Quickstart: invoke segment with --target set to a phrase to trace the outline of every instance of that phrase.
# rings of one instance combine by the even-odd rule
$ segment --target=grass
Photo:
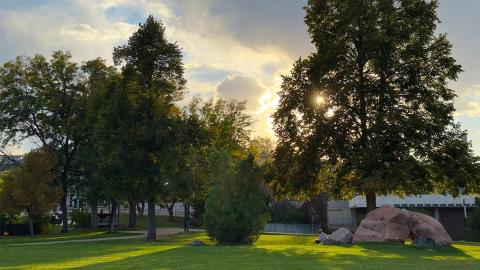
[[[47,235],[23,236],[12,236],[8,237],[0,236],[0,245],[30,243],[42,242],[59,241],[77,240],[92,239],[112,237],[131,236],[139,234],[135,233],[116,232],[110,233],[104,230],[86,230],[82,231],[72,231],[66,234],[60,233],[51,234]]]
[[[185,233],[168,237],[156,242],[145,242],[141,240],[121,240],[100,242],[51,244],[39,246],[14,246],[4,245],[0,246],[0,269],[149,269],[331,269],[335,270],[360,269],[387,269],[391,270],[428,269],[458,269],[467,270],[480,269],[480,245],[459,243],[451,247],[432,250],[415,248],[410,246],[373,244],[357,245],[347,247],[314,245],[312,236],[262,235],[255,246],[222,246],[213,244],[204,233]],[[208,245],[203,247],[192,247],[188,246],[192,239],[203,240]]]

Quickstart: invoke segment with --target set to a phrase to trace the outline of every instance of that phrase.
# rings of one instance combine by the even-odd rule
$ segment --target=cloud
[[[480,117],[480,84],[472,87],[468,87],[459,92],[457,99],[455,101],[455,106],[457,110],[455,116],[459,116]]]
[[[266,89],[255,77],[243,76],[237,74],[228,76],[217,86],[217,93],[222,97],[228,99],[234,99],[238,101],[247,101],[247,110],[252,112],[258,110],[260,106],[260,99],[265,93]]]
[[[77,41],[104,42],[108,42],[115,43],[115,42],[123,39],[127,36],[134,32],[138,28],[135,26],[127,23],[121,22],[116,22],[110,26],[103,28],[95,28],[87,24],[78,24],[66,25],[62,27],[60,31],[59,36],[64,39],[68,39]]]
[[[304,13],[302,7],[307,0],[201,0],[50,0],[0,0],[0,63],[22,54],[31,55],[37,52],[49,56],[53,50],[69,50],[77,62],[101,57],[111,64],[113,47],[124,44],[148,14],[152,14],[164,23],[169,41],[177,41],[183,52],[188,93],[185,102],[194,95],[206,99],[218,96],[248,101],[248,109],[255,121],[254,136],[273,136],[271,115],[277,106],[282,74],[288,74],[292,64],[297,58],[307,56],[313,49],[303,21]],[[469,130],[474,143],[480,140],[478,119],[480,115],[480,83],[477,74],[480,69],[478,57],[474,57],[478,39],[467,26],[474,25],[478,18],[474,16],[463,16],[460,21],[458,14],[474,13],[476,4],[471,1],[450,2],[441,0],[440,17],[444,22],[440,26],[440,32],[447,32],[454,45],[454,55],[466,70],[458,83],[451,85],[461,90],[455,104],[457,109],[456,116]],[[450,5],[461,6],[457,9],[451,9]],[[476,149],[480,154],[480,145]]]

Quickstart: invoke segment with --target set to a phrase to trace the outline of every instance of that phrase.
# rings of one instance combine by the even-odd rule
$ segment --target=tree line
[[[32,177],[15,177],[36,187],[33,177],[42,182],[44,187],[53,188],[54,195],[41,197],[42,204],[24,206],[17,200],[4,200],[2,205],[9,212],[24,210],[41,214],[59,200],[63,232],[68,231],[67,192],[76,189],[91,207],[92,226],[96,227],[97,207],[100,202],[105,201],[111,204],[112,217],[110,230],[114,229],[116,211],[121,203],[128,201],[130,208],[130,226],[134,227],[136,207],[139,202],[147,202],[148,220],[148,240],[154,240],[156,236],[155,205],[175,201],[190,201],[202,211],[210,185],[210,174],[209,157],[212,151],[223,151],[239,159],[247,158],[249,152],[251,119],[245,111],[245,102],[229,101],[221,99],[205,101],[195,98],[184,109],[176,105],[183,97],[185,87],[184,70],[181,51],[178,44],[169,42],[166,38],[164,25],[150,16],[129,39],[126,45],[114,47],[113,60],[120,69],[107,65],[104,60],[99,58],[79,64],[72,62],[70,53],[59,51],[53,53],[50,60],[40,54],[33,57],[17,57],[14,61],[6,62],[0,70],[0,124],[3,145],[24,142],[35,143],[40,148],[25,156],[20,169],[15,170],[15,175],[28,171]],[[5,195],[15,186],[4,176]],[[30,192],[16,197],[36,197]],[[55,164],[40,165],[50,160]],[[31,165],[37,166],[35,170],[28,170]]]
[[[461,192],[478,193],[480,189],[480,161],[464,138],[467,134],[453,118],[455,91],[447,86],[462,70],[450,53],[452,46],[445,34],[438,34],[437,1],[415,0],[382,1],[378,0],[308,0],[305,21],[315,50],[311,55],[295,62],[290,74],[284,76],[279,95],[279,105],[272,117],[277,141],[274,146],[261,140],[250,140],[251,119],[245,112],[245,103],[220,99],[204,102],[195,98],[183,109],[177,105],[183,96],[186,82],[180,47],[166,39],[164,26],[150,15],[124,46],[114,47],[113,59],[116,67],[107,66],[104,60],[97,59],[79,64],[71,62],[70,53],[55,52],[49,61],[44,56],[20,57],[0,67],[0,125],[3,145],[30,140],[55,157],[54,179],[61,192],[60,204],[64,231],[68,230],[66,196],[70,187],[79,187],[95,212],[99,199],[110,202],[114,211],[124,201],[129,201],[133,226],[136,203],[146,201],[148,205],[148,239],[155,240],[155,203],[179,200],[190,201],[202,215],[207,200],[206,225],[217,239],[253,242],[259,227],[267,220],[261,207],[241,206],[256,217],[254,222],[241,219],[246,215],[227,216],[245,201],[262,205],[259,199],[246,196],[232,204],[219,203],[238,193],[260,192],[257,186],[248,182],[263,183],[276,198],[345,198],[365,194],[368,212],[375,209],[377,194],[409,195],[436,192],[457,195]],[[227,227],[236,231],[247,231],[250,236],[223,235]],[[242,192],[235,192],[230,185],[236,186]],[[270,158],[269,145],[275,150]]]

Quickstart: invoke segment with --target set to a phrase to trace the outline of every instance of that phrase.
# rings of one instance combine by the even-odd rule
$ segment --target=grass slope
[[[156,269],[333,269],[337,270],[358,269],[387,269],[391,270],[428,269],[456,269],[469,270],[480,269],[480,245],[470,244],[456,244],[452,247],[430,250],[398,245],[356,245],[348,247],[315,245],[311,236],[262,235],[255,246],[218,246],[209,241],[206,235],[201,233],[191,233],[173,236],[151,243],[140,240],[121,240],[104,242],[78,243],[64,243],[39,246],[0,246],[0,269]],[[191,247],[187,245],[193,238],[206,242],[209,246],[199,247]]]

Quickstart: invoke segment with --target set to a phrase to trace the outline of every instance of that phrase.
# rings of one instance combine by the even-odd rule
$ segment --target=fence
[[[328,211],[328,222],[330,227],[335,227],[344,226],[348,227],[353,225],[353,221],[351,211],[349,208],[329,208]]]
[[[320,225],[318,224],[286,224],[270,223],[265,225],[264,232],[275,233],[282,233],[303,234],[316,234],[319,229],[320,229]]]

